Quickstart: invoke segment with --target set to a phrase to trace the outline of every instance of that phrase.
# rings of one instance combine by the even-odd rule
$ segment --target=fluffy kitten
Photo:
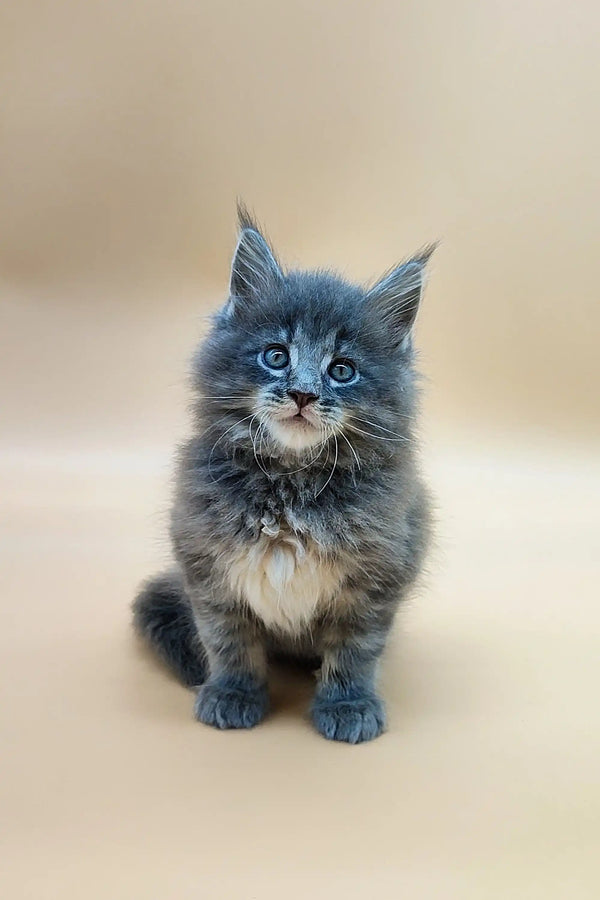
[[[395,268],[368,290],[326,272],[285,272],[253,220],[241,209],[239,238],[233,259],[229,298],[193,360],[194,436],[181,450],[171,528],[176,568],[145,583],[134,604],[135,625],[188,685],[199,686],[194,712],[200,721],[221,729],[254,727],[268,710],[267,663],[272,656],[292,656],[320,669],[311,714],[316,729],[327,738],[355,743],[375,738],[385,727],[384,707],[375,690],[376,671],[396,609],[419,571],[427,541],[429,517],[425,491],[416,469],[413,427],[416,406],[412,332],[431,248]]]

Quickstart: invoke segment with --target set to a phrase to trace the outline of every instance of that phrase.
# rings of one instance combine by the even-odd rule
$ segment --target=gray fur
[[[267,713],[267,659],[282,654],[321,662],[311,715],[316,728],[327,738],[356,743],[376,737],[385,727],[385,713],[375,688],[377,668],[396,609],[419,573],[429,534],[428,500],[417,470],[415,437],[416,395],[412,330],[431,248],[396,268],[368,290],[348,283],[329,272],[284,272],[255,223],[242,210],[240,237],[232,266],[230,296],[193,360],[193,436],[180,450],[171,532],[178,574],[148,582],[136,601],[136,624],[187,684],[197,684],[199,675],[208,675],[195,704],[198,719],[219,728],[255,726]],[[259,603],[252,605],[233,583],[234,566],[271,541],[284,548],[282,560],[295,559],[292,579],[299,579],[311,559],[336,581],[329,601],[308,608],[310,618],[289,629],[268,619]],[[321,429],[307,446],[294,446],[288,421],[278,427],[277,417],[288,413],[291,391],[316,394],[311,413]],[[328,360],[337,357],[354,362],[359,375],[349,384],[334,383],[327,371]],[[290,363],[284,370],[270,371],[261,354],[271,343],[289,347]],[[301,421],[297,428],[310,436],[314,432]],[[297,582],[287,581],[288,600]]]
[[[205,681],[207,673],[205,657],[189,604],[181,602],[184,595],[183,579],[179,571],[171,571],[151,579],[142,586],[133,605],[134,627],[138,633],[157,649],[164,661],[187,686],[199,686]]]

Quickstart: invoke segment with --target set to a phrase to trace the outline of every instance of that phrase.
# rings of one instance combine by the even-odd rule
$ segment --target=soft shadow
[[[130,657],[129,675],[127,679],[128,691],[128,699],[132,706],[142,714],[152,718],[180,718],[181,705],[186,705],[188,718],[191,714],[191,707],[193,700],[193,692],[179,681],[172,671],[144,640],[132,630],[129,642],[131,652]]]
[[[315,688],[315,677],[312,671],[305,666],[292,662],[286,662],[279,660],[270,662],[269,669],[269,684],[271,695],[271,709],[275,714],[293,717],[305,714],[307,710]]]

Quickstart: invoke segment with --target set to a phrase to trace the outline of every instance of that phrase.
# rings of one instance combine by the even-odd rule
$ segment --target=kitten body
[[[194,436],[180,450],[171,532],[177,567],[144,585],[134,604],[136,625],[188,685],[199,686],[195,713],[202,722],[221,728],[253,726],[262,719],[268,708],[267,665],[270,656],[290,656],[320,667],[312,714],[314,724],[325,737],[355,743],[376,737],[385,726],[384,707],[375,690],[376,668],[398,605],[418,575],[427,543],[429,520],[426,493],[417,470],[413,427],[416,411],[412,332],[430,250],[396,268],[369,290],[354,286],[327,272],[284,273],[254,222],[242,211],[240,239],[234,256],[229,299],[193,360]]]

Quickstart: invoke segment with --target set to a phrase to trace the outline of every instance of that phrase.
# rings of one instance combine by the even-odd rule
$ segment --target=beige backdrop
[[[600,153],[598,104],[600,7],[591,1],[493,0],[206,2],[202,0],[4,0],[0,23],[1,484],[4,501],[3,650],[7,711],[8,898],[182,897],[389,896],[478,898],[595,897],[592,856],[598,840],[597,602],[600,477],[598,442]],[[215,735],[190,722],[190,698],[142,655],[127,633],[127,605],[137,580],[165,558],[164,531],[170,447],[185,429],[184,373],[189,352],[226,287],[237,194],[253,207],[289,264],[335,266],[354,278],[369,279],[424,243],[441,238],[418,330],[426,387],[427,461],[440,505],[439,547],[423,597],[406,616],[383,672],[391,723],[389,734],[368,749],[333,748],[313,736],[302,718],[309,687],[281,683],[273,721],[250,735]]]

